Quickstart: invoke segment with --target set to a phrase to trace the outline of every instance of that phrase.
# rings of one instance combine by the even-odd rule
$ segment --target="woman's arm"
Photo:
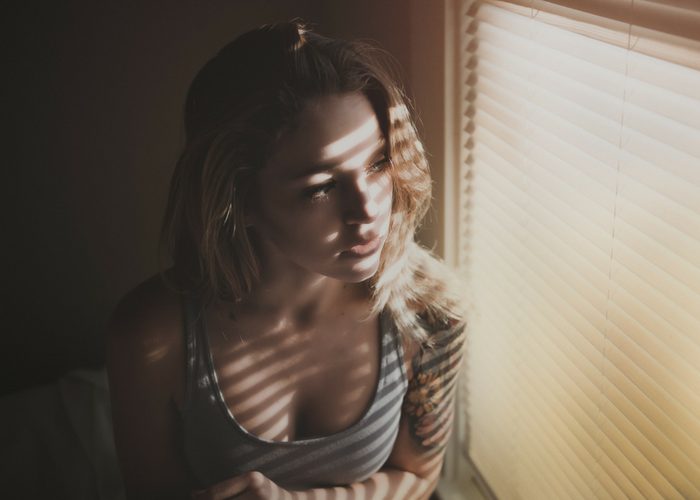
[[[236,499],[310,499],[381,500],[389,499],[422,500],[428,498],[437,484],[453,420],[453,404],[458,371],[462,360],[464,341],[464,325],[454,325],[434,334],[436,349],[409,353],[412,368],[409,373],[409,387],[403,403],[399,432],[390,456],[384,467],[367,480],[340,487],[310,489],[302,491],[288,491],[279,487],[259,472],[248,473],[220,483],[196,496],[202,499],[221,499],[239,495]]]
[[[181,314],[178,299],[166,291],[156,277],[138,287],[121,301],[114,313],[108,329],[107,342],[107,366],[111,398],[115,443],[128,499],[189,498],[190,483],[181,453],[177,446],[177,417],[173,397],[182,393],[184,374],[184,340],[182,336]]]

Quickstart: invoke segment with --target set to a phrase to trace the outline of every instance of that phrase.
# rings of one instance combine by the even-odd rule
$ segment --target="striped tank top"
[[[185,303],[186,367],[186,397],[180,414],[184,454],[193,477],[200,487],[206,487],[245,472],[255,470],[259,471],[282,487],[290,489],[342,485],[364,480],[380,469],[389,457],[398,432],[402,403],[408,385],[403,363],[403,351],[394,327],[386,311],[380,314],[380,335],[381,343],[379,375],[373,398],[360,419],[344,430],[327,436],[283,442],[266,440],[250,433],[239,424],[227,406],[219,386],[205,330],[206,324],[197,303],[188,299]]]

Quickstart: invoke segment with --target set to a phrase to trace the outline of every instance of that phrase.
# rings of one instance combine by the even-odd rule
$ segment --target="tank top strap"
[[[381,313],[381,326],[382,336],[385,338],[390,336],[390,342],[397,357],[401,382],[404,385],[408,383],[408,377],[405,369],[404,360],[405,355],[401,336],[392,317],[391,312],[385,308]]]
[[[202,310],[199,302],[194,296],[183,295],[182,302],[184,320],[185,352],[186,369],[185,378],[185,390],[184,409],[189,406],[193,398],[193,393],[196,381],[201,375],[201,371],[204,367],[201,357],[201,341],[200,334],[202,330]]]

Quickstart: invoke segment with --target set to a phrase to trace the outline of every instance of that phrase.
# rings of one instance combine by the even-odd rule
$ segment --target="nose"
[[[364,224],[372,222],[378,217],[378,205],[377,200],[373,199],[369,184],[364,176],[361,176],[349,184],[344,199],[344,222],[347,224]]]

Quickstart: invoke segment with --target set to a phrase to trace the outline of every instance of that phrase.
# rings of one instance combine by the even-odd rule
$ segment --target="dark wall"
[[[395,56],[407,75],[410,69],[407,3],[401,0],[202,1],[105,1],[72,0],[57,2],[18,2],[3,13],[9,26],[8,89],[9,142],[3,174],[6,190],[3,302],[1,393],[54,379],[70,368],[103,364],[103,328],[119,296],[157,270],[156,244],[170,176],[183,139],[181,111],[186,90],[196,71],[218,48],[239,33],[260,24],[299,16],[311,22],[318,32],[332,36],[375,39]]]

